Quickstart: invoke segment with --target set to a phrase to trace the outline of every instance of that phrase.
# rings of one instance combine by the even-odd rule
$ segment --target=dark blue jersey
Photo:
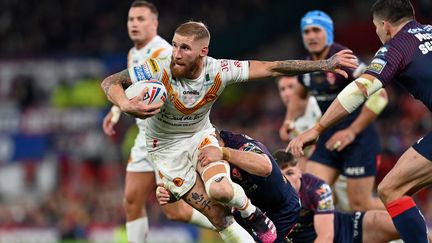
[[[320,179],[310,174],[303,174],[301,180],[301,185],[299,193],[302,206],[297,223],[289,237],[293,242],[302,243],[307,243],[314,242],[317,236],[314,226],[314,216],[318,214],[334,214],[334,229],[334,236],[333,243],[344,243],[348,242],[357,243],[362,242],[362,226],[364,213],[358,212],[348,214],[335,211],[332,196],[332,192],[330,186]]]
[[[250,151],[262,154],[266,154],[269,157],[272,164],[272,171],[270,175],[266,177],[251,174],[230,163],[231,171],[231,179],[242,187],[255,206],[259,207],[265,213],[275,212],[286,206],[289,202],[294,200],[298,202],[298,195],[291,185],[286,183],[277,164],[265,146],[261,143],[247,136],[240,134],[236,134],[226,131],[221,131],[220,135],[226,146],[227,147],[243,151]]]
[[[368,67],[365,73],[372,75],[381,81],[384,86],[394,80],[409,91],[415,98],[421,101],[432,111],[432,25],[423,25],[413,20],[408,23],[389,41],[380,48]]]
[[[282,243],[295,224],[297,220],[300,209],[300,204],[298,194],[290,184],[286,182],[280,171],[279,167],[265,146],[259,142],[245,135],[230,133],[232,132],[223,131],[219,134],[227,147],[243,151],[250,151],[261,154],[265,154],[269,157],[272,164],[272,170],[270,175],[266,177],[259,176],[251,174],[230,163],[230,170],[231,179],[242,187],[253,204],[261,209],[273,222],[276,227],[277,233],[277,238],[275,243]],[[243,227],[247,227],[240,216],[235,218]]]
[[[354,80],[354,70],[350,69],[344,69],[348,74],[348,78],[345,78],[341,75],[330,72],[322,72],[322,71],[310,73],[303,74],[298,76],[299,82],[307,89],[308,93],[316,98],[323,115],[330,105],[337,96],[350,82]],[[348,127],[353,120],[357,117],[361,109],[358,109],[352,113],[341,122],[343,124],[338,124],[339,130],[344,127]],[[330,46],[330,50],[325,58],[329,58],[333,55],[340,51],[348,48],[337,43],[335,43]],[[312,58],[310,55],[305,58],[307,60],[311,60]]]
[[[312,242],[316,237],[316,233],[314,227],[314,214],[334,214],[334,206],[332,196],[332,192],[330,186],[320,179],[310,174],[306,173],[302,175],[301,182],[301,186],[299,192],[302,207],[300,213],[297,223],[289,237],[294,242]]]

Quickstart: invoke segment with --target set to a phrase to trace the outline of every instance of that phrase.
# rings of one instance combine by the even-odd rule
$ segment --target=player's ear
[[[209,48],[207,47],[209,46],[204,46],[206,47],[202,47],[200,55],[201,56],[203,57],[208,55]]]
[[[382,19],[383,29],[387,35],[390,35],[392,26],[391,26],[390,22],[383,20]]]

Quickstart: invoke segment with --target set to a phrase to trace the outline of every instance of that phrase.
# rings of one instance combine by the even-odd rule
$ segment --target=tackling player
[[[276,228],[277,234],[277,238],[275,242],[283,242],[293,227],[297,219],[300,208],[299,199],[291,184],[285,182],[280,170],[273,158],[265,146],[259,142],[243,134],[236,134],[226,131],[217,131],[216,136],[222,149],[213,148],[202,152],[199,156],[199,162],[204,166],[210,163],[225,160],[230,164],[230,174],[232,181],[242,186],[252,203],[261,209],[273,222]],[[161,204],[166,204],[171,196],[165,188],[158,188],[159,192],[157,196]],[[244,227],[248,228],[249,222],[236,214],[236,220]]]
[[[211,58],[207,56],[210,36],[206,26],[199,22],[187,22],[176,28],[172,43],[174,48],[170,59],[149,59],[142,65],[109,76],[101,84],[109,100],[120,107],[122,111],[145,119],[147,144],[152,144],[148,148],[152,163],[156,166],[164,184],[176,199],[183,199],[206,216],[220,232],[221,237],[226,241],[249,242],[253,240],[246,231],[233,221],[232,217],[226,210],[228,206],[239,209],[244,218],[259,212],[250,202],[242,188],[230,180],[228,164],[224,161],[215,162],[203,167],[198,162],[198,152],[220,146],[213,135],[214,131],[209,119],[210,108],[225,86],[233,83],[279,75],[288,75],[321,70],[333,71],[346,75],[340,67],[357,68],[357,61],[349,50],[339,52],[329,59],[318,61],[308,61],[292,60],[271,62],[257,61],[241,61]],[[149,79],[159,79],[166,87],[168,100],[164,103],[147,105],[140,101],[145,93],[130,100],[124,94],[123,84],[127,86],[134,82]],[[257,232],[262,242],[272,242],[275,236],[268,225],[267,231]],[[199,177],[195,176],[198,170]]]
[[[352,112],[364,102],[370,96],[386,85],[393,81],[404,87],[417,99],[424,103],[428,109],[432,111],[432,26],[419,24],[415,19],[414,10],[409,0],[377,0],[372,7],[373,22],[376,28],[376,33],[383,44],[367,68],[366,72],[342,90],[315,127],[300,135],[289,144],[287,149],[297,156],[301,154],[303,146],[313,141],[322,133],[338,121]],[[422,215],[411,197],[415,192],[428,185],[432,184],[431,174],[432,170],[432,131],[421,138],[401,156],[395,166],[385,177],[378,187],[378,192],[404,242],[409,243],[428,243],[426,224]]]

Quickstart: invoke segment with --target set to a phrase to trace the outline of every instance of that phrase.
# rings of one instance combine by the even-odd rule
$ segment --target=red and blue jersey
[[[333,214],[335,210],[332,197],[332,191],[329,185],[322,180],[310,174],[306,173],[302,175],[299,193],[302,205],[299,217],[297,223],[289,237],[296,242],[312,242],[316,237],[316,233],[314,227],[314,214]]]
[[[227,131],[221,131],[220,135],[226,146],[227,147],[243,151],[249,151],[261,154],[265,154],[270,158],[272,165],[272,171],[270,175],[266,177],[251,174],[240,168],[230,163],[231,171],[231,179],[242,187],[252,202],[264,212],[277,211],[289,201],[295,199],[298,203],[298,197],[296,192],[292,186],[286,183],[277,164],[265,146],[261,143],[245,135],[232,133]]]
[[[249,151],[261,154],[265,154],[269,157],[272,164],[272,170],[270,175],[266,177],[251,174],[240,168],[230,163],[230,172],[232,181],[240,185],[244,190],[246,194],[254,205],[261,209],[271,219],[275,225],[277,230],[277,242],[282,242],[297,220],[298,214],[300,210],[300,204],[298,195],[294,188],[288,183],[286,183],[278,166],[271,154],[263,144],[245,135],[232,133],[227,131],[221,131],[220,135],[226,147],[243,151]]]
[[[405,88],[417,99],[421,101],[432,111],[432,25],[423,25],[413,20],[408,23],[389,41],[382,46],[375,55],[365,73],[372,75],[381,81],[384,86],[394,81]]]

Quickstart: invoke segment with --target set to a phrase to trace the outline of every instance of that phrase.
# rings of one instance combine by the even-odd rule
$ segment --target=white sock
[[[130,243],[145,243],[149,228],[148,218],[146,217],[142,217],[132,221],[128,221],[126,224],[126,228],[128,241]]]
[[[219,232],[219,233],[221,237],[225,243],[253,243],[255,242],[251,235],[243,228],[237,223],[234,221],[235,222],[223,230]]]
[[[235,183],[230,184],[233,186],[234,195],[230,202],[227,203],[227,205],[235,208],[240,211],[242,217],[245,218],[249,217],[251,214],[255,212],[256,208],[250,201],[247,197],[242,187]]]
[[[193,209],[191,219],[190,218],[189,223],[196,225],[200,227],[208,229],[213,230],[215,231],[216,229],[206,216],[194,208]]]

